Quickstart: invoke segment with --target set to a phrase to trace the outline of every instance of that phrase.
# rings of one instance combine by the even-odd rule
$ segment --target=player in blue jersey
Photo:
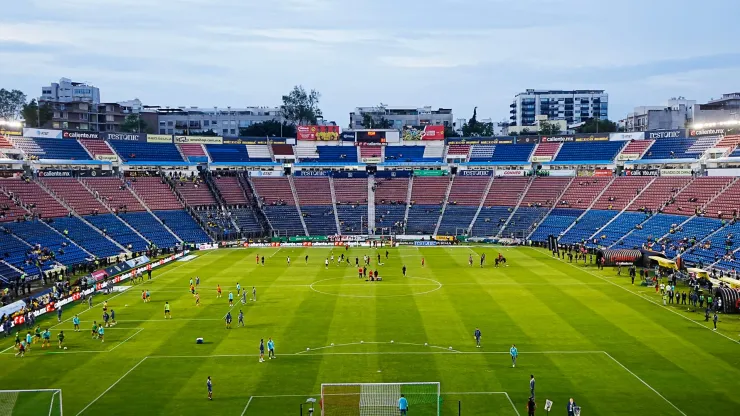
[[[101,341],[102,342],[104,342],[104,327],[105,326],[101,325],[98,328],[98,334]]]
[[[238,320],[238,326],[244,327],[245,326],[244,319],[244,314],[242,310],[239,311]]]
[[[207,383],[208,399],[211,400],[212,400],[212,381],[210,376],[209,375],[207,379]]]
[[[241,292],[241,287],[239,283],[237,283],[236,287],[237,291],[237,295],[239,295]]]
[[[262,338],[260,341],[259,351],[260,350],[259,362],[264,362],[264,354],[265,348],[264,341]]]
[[[274,346],[274,342],[271,337],[270,339],[269,337],[267,345],[268,349],[268,358],[271,359],[275,358]]]
[[[80,330],[80,320],[77,314],[73,318],[74,332],[79,332]]]
[[[535,396],[535,379],[533,374],[532,373],[530,380],[530,393],[532,398],[536,397]]]
[[[229,302],[229,306],[233,306],[233,302],[234,298],[233,292],[230,291],[228,297]]]
[[[476,343],[476,347],[479,348],[481,347],[480,343],[481,335],[481,330],[480,332],[479,328],[476,328],[474,332],[474,336]]]
[[[409,407],[407,399],[405,398],[403,394],[399,397],[398,404],[399,410],[401,415],[407,415]]]
[[[226,329],[231,329],[232,316],[231,315],[230,311],[228,311],[224,319],[225,319],[226,324]]]
[[[512,367],[515,367],[518,354],[518,351],[514,343],[510,349],[510,354],[512,361]]]

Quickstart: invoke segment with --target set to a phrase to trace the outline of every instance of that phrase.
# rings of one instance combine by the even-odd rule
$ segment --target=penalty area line
[[[94,399],[81,410],[77,415],[78,416],[82,414],[95,403],[101,398],[109,391],[112,389],[120,382],[129,374],[144,362],[149,357],[145,357],[141,360],[125,373],[110,386],[102,393]]]

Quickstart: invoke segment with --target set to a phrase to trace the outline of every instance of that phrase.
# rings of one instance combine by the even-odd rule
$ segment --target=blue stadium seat
[[[279,236],[304,236],[305,234],[298,212],[295,206],[291,205],[264,205],[263,210],[273,230],[278,232]]]
[[[110,144],[124,162],[184,162],[184,161],[175,144],[164,143],[158,144],[137,142],[119,141],[109,141]]]
[[[178,244],[178,240],[165,228],[148,212],[135,212],[131,213],[125,213],[119,214],[119,217],[160,248],[170,248]]]
[[[105,214],[103,215],[98,215],[86,216],[85,219],[99,229],[104,231],[117,242],[133,252],[145,251],[149,243],[136,234],[128,225],[112,214]]]
[[[441,205],[412,205],[409,210],[407,228],[407,232],[410,234],[431,234],[435,231],[436,225],[439,219],[441,210],[442,209]]]
[[[404,230],[403,222],[406,210],[406,204],[401,204],[389,205],[376,205],[376,228],[389,228],[388,232],[403,234]]]
[[[337,204],[337,212],[342,234],[367,234],[368,214],[367,205],[361,204],[351,205],[353,204]]]
[[[28,222],[6,223],[5,226],[13,231],[14,234],[20,237],[32,246],[39,244],[43,248],[47,248],[53,251],[55,254],[56,261],[67,266],[75,265],[85,263],[89,255],[78,246],[70,240],[59,234],[50,230],[48,226],[38,221],[26,221]],[[58,250],[62,249],[63,254]]]
[[[355,147],[347,146],[317,146],[317,150],[319,157],[318,161],[325,162],[334,162],[353,163],[357,163],[357,150]]]
[[[557,162],[595,161],[612,161],[617,155],[626,142],[620,141],[607,141],[605,142],[572,142],[564,143],[561,149],[554,160]]]
[[[487,162],[492,161],[496,146],[494,145],[473,145],[471,153],[470,162]]]
[[[478,206],[448,204],[443,215],[438,232],[441,235],[456,235],[469,234],[469,228],[474,216],[478,209]]]
[[[721,227],[721,221],[715,218],[699,217],[694,217],[681,226],[679,230],[674,230],[674,232],[669,234],[668,239],[668,246],[666,249],[666,257],[673,258],[682,251],[681,248],[685,250],[691,247],[690,241],[698,242],[702,240],[708,235],[717,230]]]
[[[505,222],[511,214],[514,208],[506,206],[494,206],[486,207],[484,206],[478,216],[472,230],[472,235],[482,237],[493,236],[497,235]]]
[[[250,235],[257,235],[263,232],[262,228],[259,223],[252,208],[250,207],[243,207],[230,209],[232,216],[243,234],[244,233]]]
[[[528,239],[539,242],[545,242],[550,235],[557,237],[577,219],[584,211],[576,209],[569,209],[557,208],[552,210],[550,214],[543,220],[534,232]]]
[[[548,213],[548,208],[532,207],[522,207],[520,206],[514,213],[502,233],[503,237],[522,238],[526,237],[535,222],[539,222]]]
[[[22,240],[7,233],[3,230],[0,234],[0,258],[8,263],[30,275],[38,274],[40,270],[35,264],[25,264],[26,257],[26,253],[32,248]],[[46,270],[52,267],[54,261],[46,261],[41,267]]]
[[[512,144],[510,145],[496,145],[491,160],[492,162],[528,162],[530,156],[536,144]]]
[[[91,160],[90,156],[87,152],[77,140],[68,140],[54,139],[36,138],[38,139],[33,139],[36,143],[43,151],[44,155],[39,157],[42,159],[53,159],[76,160]]]
[[[670,159],[696,159],[701,154],[687,154],[686,151],[695,141],[695,139],[689,138],[683,138],[679,139],[660,139],[655,141],[655,142],[642,157],[643,160]]]
[[[586,214],[577,221],[575,225],[562,236],[559,241],[564,244],[570,244],[581,243],[590,239],[590,238],[595,232],[601,228],[619,213],[619,211],[607,210],[593,210],[593,209],[586,212]],[[593,244],[587,244],[590,246]]]
[[[726,254],[740,248],[740,222],[733,224],[727,224],[710,236],[704,241],[687,251],[682,257],[685,261],[697,264],[701,262],[704,267],[718,261],[717,268],[730,269],[735,266],[740,271],[740,265],[736,261],[727,261],[722,259]]]
[[[100,258],[104,258],[120,254],[123,250],[102,235],[101,231],[92,228],[77,217],[60,217],[54,219],[50,225],[61,233],[68,232],[68,237],[74,241],[89,252]]]
[[[154,211],[154,214],[184,242],[189,243],[209,243],[213,241],[191,216],[185,210],[174,210],[172,211]]]
[[[425,146],[387,146],[385,150],[385,162],[438,162],[441,160],[437,158],[424,158]]]
[[[617,242],[613,247],[622,248],[640,248],[645,243],[649,241],[654,241],[660,238],[664,235],[668,233],[672,225],[679,225],[688,218],[684,216],[661,214],[656,214],[641,224],[641,229],[635,229],[630,233],[625,235],[623,239]],[[623,233],[629,232],[629,229],[624,229]],[[661,249],[656,249],[656,251],[664,251]]]
[[[625,211],[614,218],[614,220],[601,230],[595,238],[597,241],[597,245],[602,246],[609,247],[631,230],[638,224],[646,220],[646,214],[639,212],[629,212]]]
[[[337,227],[332,205],[308,206],[301,205],[301,211],[304,217],[304,221],[310,235],[333,235],[337,234]]]

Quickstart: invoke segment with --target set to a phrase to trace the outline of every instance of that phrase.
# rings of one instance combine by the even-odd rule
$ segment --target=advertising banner
[[[645,139],[652,140],[663,139],[667,139],[682,138],[686,137],[686,129],[673,129],[671,130],[663,130],[649,131],[645,132]]]
[[[542,155],[540,156],[533,156],[531,160],[533,162],[550,162],[552,159],[552,155]]]
[[[341,132],[340,136],[340,140],[343,141],[350,141],[354,142],[356,137],[355,131],[350,130],[346,130]]]
[[[223,144],[223,137],[215,136],[174,136],[174,142],[176,143],[185,144],[189,143],[196,144]]]
[[[172,135],[158,134],[147,134],[146,137],[146,141],[149,143],[172,143],[173,141]]]
[[[600,133],[596,134],[575,134],[575,142],[590,142],[609,141],[610,137],[608,133]]]
[[[415,169],[414,171],[414,175],[417,176],[429,177],[430,176],[444,176],[446,175],[446,171],[438,170],[431,170]]]
[[[641,140],[645,140],[645,132],[632,132],[630,133],[610,133],[609,139],[613,141],[624,141]]]
[[[548,176],[555,177],[571,177],[576,176],[576,170],[560,169],[558,170],[548,170]]]
[[[62,138],[63,132],[62,130],[36,129],[38,128],[24,128],[22,132],[23,137],[34,138]]]
[[[691,169],[660,169],[660,176],[692,176],[693,173]]]
[[[290,242],[325,242],[329,241],[328,237],[326,236],[293,236],[288,238],[289,243]]]
[[[525,176],[525,170],[514,170],[496,169],[494,174],[498,177],[504,177],[521,176]]]
[[[297,140],[324,141],[334,141],[339,139],[340,130],[340,126],[323,126],[309,125],[307,126],[299,126],[296,128],[297,136]]]
[[[447,138],[447,144],[458,144],[481,145],[509,144],[515,144],[516,138],[508,136],[503,136],[499,137],[453,137]]]
[[[78,176],[81,177],[112,177],[113,175],[113,171],[109,170],[95,169],[91,170],[84,170],[78,171]]]
[[[74,131],[66,130],[62,130],[62,138],[67,139],[75,139],[98,140],[101,138],[99,132]]]
[[[73,170],[42,170],[38,172],[38,177],[59,178],[69,178],[73,177]]]
[[[253,171],[248,171],[248,176],[253,177],[279,177],[284,176],[284,171],[282,170],[272,170],[268,171],[257,170]]]
[[[105,161],[116,162],[119,160],[117,155],[100,155],[100,154],[95,156],[96,160]]]
[[[4,128],[0,128],[0,136],[20,136],[24,135],[23,131],[26,130],[24,129],[19,128],[8,127]],[[33,129],[31,130],[35,130],[37,129]]]
[[[541,141],[542,143],[563,142],[575,142],[575,136],[571,135],[560,135],[558,136],[543,136],[541,137]]]
[[[298,170],[294,172],[294,176],[330,176],[331,171],[327,170]]]
[[[738,129],[730,127],[731,128],[723,127],[715,127],[717,128],[693,129],[689,130],[689,137],[714,136],[729,135],[738,133]]]
[[[414,245],[417,246],[436,246],[438,242],[436,241],[414,241]]]
[[[659,176],[660,172],[660,170],[656,169],[637,169],[633,170],[626,170],[625,173],[626,176]]]
[[[100,134],[100,138],[104,140],[132,141],[136,141],[143,142],[147,141],[147,134],[143,133],[118,133],[104,132]]]
[[[444,126],[440,125],[428,125],[426,126],[404,126],[401,135],[402,140],[407,141],[434,140],[444,140]]]
[[[372,164],[377,164],[382,162],[380,161],[382,161],[380,157],[362,157],[360,161],[363,163]]]
[[[519,144],[525,144],[540,143],[540,136],[517,136],[516,139],[516,143]]]
[[[622,161],[626,161],[635,160],[639,159],[640,155],[641,154],[631,153],[623,153],[618,155],[617,160]]]
[[[609,169],[597,169],[595,170],[594,171],[594,175],[592,176],[599,177],[610,177],[613,175],[613,171]]]
[[[458,175],[461,176],[492,176],[494,172],[493,170],[460,170],[462,171],[458,171]]]
[[[251,145],[283,144],[285,144],[287,140],[286,138],[278,137],[240,137],[238,138],[223,138],[223,144]]]

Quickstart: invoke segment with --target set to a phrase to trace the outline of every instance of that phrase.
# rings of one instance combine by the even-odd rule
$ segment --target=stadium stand
[[[357,163],[357,149],[353,146],[317,146],[318,157],[318,161],[332,163]]]
[[[663,242],[662,237],[670,232],[671,229],[674,229],[688,219],[684,216],[670,215],[660,213],[652,216],[623,237],[614,245],[624,248],[639,248],[643,247],[652,249],[661,252],[665,252],[665,245]]]
[[[663,208],[662,212],[669,214],[675,214],[691,216],[700,213],[702,207],[723,191],[725,187],[729,185],[732,179],[727,177],[698,177],[681,191],[668,201],[668,204]]]
[[[214,179],[214,183],[224,202],[228,205],[248,205],[249,203],[245,193],[239,182],[239,178],[236,176],[225,176],[217,175]]]
[[[213,241],[193,219],[185,210],[172,210],[170,211],[154,211],[153,213],[174,233],[184,242],[189,243],[207,243]]]
[[[115,156],[117,157],[113,149],[109,146],[107,141],[99,140],[83,140],[85,139],[79,141],[87,150],[94,158],[99,159],[99,156]]]
[[[491,176],[455,176],[452,183],[449,196],[447,201],[437,234],[448,235],[468,234],[471,223],[479,207],[487,187],[491,179]]]
[[[0,188],[6,195],[12,195],[33,214],[43,218],[50,218],[64,216],[68,214],[68,210],[54,199],[42,188],[35,182],[29,180],[25,181],[14,178],[8,179],[0,179]]]
[[[104,202],[113,212],[120,211],[136,212],[147,210],[131,192],[124,182],[118,178],[95,178],[93,179],[86,179],[82,181],[94,194],[96,198]]]
[[[616,210],[620,211],[629,205],[636,196],[651,183],[654,178],[650,177],[630,176],[624,176],[620,177],[616,177],[612,183],[606,188],[602,194],[593,205],[592,209],[597,209]]]
[[[175,210],[182,209],[183,206],[174,194],[169,183],[163,177],[126,177],[126,183],[144,202],[152,211],[167,210]]]
[[[21,238],[27,242],[32,246],[40,247],[43,251],[48,249],[48,255],[61,264],[68,266],[83,264],[90,255],[70,240],[59,233],[55,232],[46,224],[37,220],[19,222],[5,223],[5,227],[11,230],[13,234]],[[44,257],[43,253],[38,257]],[[51,266],[48,262],[44,264]]]
[[[703,136],[696,139],[693,144],[687,148],[686,153],[689,154],[693,154],[697,158],[701,157],[702,154],[707,150],[714,147],[715,143],[717,143],[721,138],[721,136]]]
[[[597,231],[591,240],[591,246],[599,246],[610,247],[627,233],[634,229],[637,225],[650,218],[647,214],[640,212],[633,212],[625,211],[616,216],[615,218],[604,227]]]
[[[120,213],[119,217],[125,221],[129,225],[157,246],[161,248],[169,248],[173,247],[179,243],[176,237],[171,233],[158,221],[148,212],[136,212]]]
[[[699,217],[692,217],[680,226],[669,230],[669,234],[664,238],[665,242],[665,253],[668,258],[673,258],[677,255],[683,253],[688,249],[695,246],[697,243],[705,238],[710,234],[718,230],[722,225],[721,221],[713,218]]]
[[[681,138],[679,139],[662,139],[656,140],[654,144],[648,149],[646,154],[643,155],[642,159],[649,160],[672,159],[695,159],[700,155],[694,154],[687,154],[686,151],[694,144],[695,140],[690,138]]]
[[[376,178],[375,181],[376,228],[380,229],[377,234],[397,233],[402,234],[405,229],[404,219],[408,203],[408,195],[409,179],[405,178]]]
[[[40,159],[78,160],[91,160],[90,156],[83,146],[75,140],[66,140],[39,138],[33,139],[20,137],[14,139],[15,144],[26,153],[35,155]]]
[[[426,146],[387,146],[385,149],[385,162],[437,162],[441,160],[437,158],[428,158],[424,156]]]
[[[548,142],[544,143],[538,143],[532,155],[531,162],[548,162],[554,160],[561,147],[562,143],[552,142],[554,143]]]
[[[284,158],[288,157],[295,156],[293,149],[293,146],[285,144],[272,144],[272,151],[276,158]]]
[[[564,244],[589,243],[589,246],[594,246],[594,241],[590,239],[595,233],[603,227],[616,216],[620,213],[616,211],[589,209],[582,217],[575,220],[571,228],[566,230],[559,241]]]
[[[340,228],[341,234],[361,234],[367,232],[368,220],[368,179],[360,178],[333,178],[337,207],[337,213],[340,224]]]
[[[631,160],[640,159],[645,153],[652,145],[655,142],[651,140],[632,140],[624,147],[620,153],[619,159],[620,157],[625,160]]]
[[[273,231],[281,236],[305,235],[305,231],[302,224],[296,205],[288,178],[284,177],[270,178],[262,178],[256,177],[251,179],[256,194],[259,198],[263,212],[267,218]]]
[[[732,156],[734,154],[736,155],[732,157],[737,157],[738,153],[740,153],[740,150],[737,149],[740,144],[740,135],[727,135],[722,137],[720,141],[713,147],[717,148],[726,149],[724,155]]]
[[[559,208],[570,208],[587,209],[612,181],[612,177],[578,177],[573,180],[562,194],[556,205]]]
[[[495,150],[495,145],[473,145],[472,148],[470,158],[470,162],[487,162],[491,161]]]
[[[182,155],[189,161],[198,162],[208,162],[208,156],[204,149],[202,144],[188,143],[181,143],[177,145]]]
[[[494,179],[491,187],[480,212],[473,227],[472,234],[478,236],[494,236],[498,234],[503,226],[511,215],[530,182],[530,178],[522,177],[504,177]]]
[[[466,161],[470,153],[471,146],[466,144],[449,144],[447,151],[447,157],[449,158],[462,159]]]
[[[199,207],[202,206],[215,207],[217,203],[207,184],[205,182],[200,176],[195,176],[192,178],[181,178],[173,182],[175,191],[180,195],[187,206]]]
[[[645,210],[656,212],[660,209],[680,192],[693,178],[687,177],[658,177],[629,205],[628,209],[632,211]]]
[[[294,178],[294,185],[299,202],[306,227],[310,235],[333,235],[338,234],[334,212],[331,190],[328,176],[321,176],[317,177],[298,177]]]
[[[524,163],[528,161],[535,146],[534,144],[514,144],[510,145],[501,145],[495,146],[491,161],[496,162],[501,162]]]
[[[407,232],[411,234],[432,234],[436,227],[440,216],[443,203],[451,178],[445,177],[415,177],[413,180],[411,198],[407,221]]]
[[[184,162],[183,158],[175,144],[166,143],[158,144],[122,141],[110,141],[109,143],[123,161],[128,163],[145,162]]]
[[[55,264],[54,260],[48,257],[42,258],[32,253],[32,249],[31,245],[19,237],[14,235],[11,228],[6,224],[2,224],[0,227],[0,256],[2,256],[2,260],[15,267],[28,275],[33,275],[45,270],[52,268]]]
[[[360,161],[364,163],[370,163],[367,161],[374,160],[380,160],[382,163],[382,148],[377,146],[359,146],[360,156]]]
[[[206,149],[212,161],[217,163],[222,162],[222,163],[229,162],[251,162],[246,145],[232,145],[206,144]]]
[[[705,207],[704,212],[708,216],[720,219],[730,219],[737,216],[740,206],[740,180],[734,177],[732,184],[727,187],[720,195],[713,200]]]
[[[272,162],[272,156],[270,152],[270,148],[266,145],[246,145],[249,156],[251,162]]]
[[[624,142],[616,141],[606,141],[604,142],[571,142],[563,143],[562,147],[555,158],[555,162],[566,162],[603,161],[601,162],[613,161],[624,145]]]
[[[86,189],[84,185],[76,179],[70,178],[43,178],[39,181],[46,186],[57,198],[67,205],[80,215],[90,215],[100,213],[107,213],[108,209]]]
[[[124,251],[107,238],[98,230],[91,227],[78,217],[70,216],[56,218],[48,224],[65,236],[73,241],[86,250],[99,258],[104,258],[117,255]]]
[[[542,221],[530,236],[529,239],[533,241],[541,242],[545,242],[551,234],[556,237],[560,237],[564,230],[568,228],[585,211],[578,209],[573,209],[555,208]]]
[[[141,252],[146,250],[149,243],[145,240],[123,221],[113,214],[107,213],[106,214],[87,216],[83,218],[127,249],[133,252]]]

